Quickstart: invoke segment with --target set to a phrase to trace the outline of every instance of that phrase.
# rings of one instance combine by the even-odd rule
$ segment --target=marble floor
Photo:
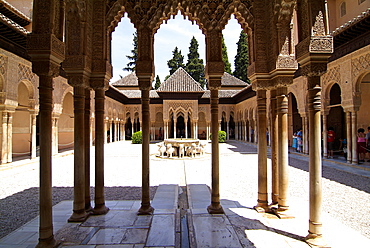
[[[257,213],[253,208],[257,198],[257,188],[247,189],[256,185],[257,166],[257,155],[252,151],[247,153],[244,147],[241,153],[239,147],[228,144],[220,145],[222,154],[220,171],[222,176],[221,201],[225,214],[208,214],[207,207],[211,203],[210,184],[210,151],[204,157],[191,160],[163,160],[155,157],[155,143],[151,163],[151,185],[159,185],[151,203],[155,210],[152,216],[140,216],[136,214],[140,206],[140,200],[123,200],[105,201],[110,210],[106,215],[90,216],[84,223],[67,223],[73,208],[73,201],[62,201],[53,207],[53,224],[55,237],[60,243],[60,247],[78,247],[95,248],[110,247],[115,248],[152,247],[256,247],[260,248],[309,247],[303,240],[307,233],[309,214],[307,199],[294,197],[291,202],[291,214],[296,218],[288,219],[279,219],[274,215]],[[140,166],[134,166],[141,156],[137,148],[121,141],[120,145],[112,143],[107,151],[115,156],[106,156],[106,177],[107,187],[123,186],[131,186],[140,187],[141,181]],[[370,247],[370,240],[356,231],[341,223],[324,211],[322,216],[323,224],[323,233],[329,247]],[[37,217],[0,240],[0,248],[22,248],[35,247],[38,242],[39,217]],[[324,160],[322,164],[344,171],[370,178],[370,171],[348,166],[333,160]],[[73,160],[67,156],[60,162],[55,161],[55,174],[61,173],[56,165],[60,165],[61,171],[73,171]],[[290,153],[290,157],[295,157],[301,160],[309,160],[304,155]],[[114,153],[125,149],[130,156]],[[59,178],[55,177],[55,185],[59,186]],[[126,163],[117,163],[118,159]],[[232,171],[230,165],[235,167]]]
[[[307,243],[303,242],[303,237],[299,233],[307,233],[301,226],[302,218],[286,219],[279,219],[273,215],[261,214],[250,208],[240,205],[237,201],[224,200],[220,201],[226,214],[208,214],[206,209],[210,202],[210,192],[208,186],[204,184],[195,184],[184,187],[173,184],[159,186],[152,202],[155,211],[153,215],[136,215],[140,205],[140,201],[131,200],[119,201],[107,201],[107,206],[111,209],[106,215],[96,216],[90,216],[84,223],[67,223],[72,207],[72,201],[63,201],[53,207],[53,215],[55,235],[56,239],[61,242],[60,247],[84,247],[88,248],[99,247],[134,248],[139,247],[286,247],[309,247]],[[331,219],[326,219],[325,236],[330,243],[330,247],[352,247],[354,239],[358,247],[370,247],[370,241]],[[0,247],[14,247],[18,248],[35,247],[38,237],[38,218],[36,218],[19,229],[0,240]],[[185,194],[187,209],[179,208],[179,194]],[[351,239],[341,239],[339,235],[343,234],[350,235]]]

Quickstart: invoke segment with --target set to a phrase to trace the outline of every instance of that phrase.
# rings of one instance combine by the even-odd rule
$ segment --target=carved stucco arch
[[[233,13],[245,32],[248,26],[253,26],[252,4],[251,1],[233,1],[229,2],[223,1],[218,2],[214,1],[205,1],[201,2],[197,1],[169,1],[164,3],[159,1],[149,1],[137,2],[122,0],[113,3],[106,16],[108,27],[108,31],[112,32],[121,20],[125,13],[127,13],[130,20],[137,30],[138,26],[145,23],[150,28],[154,34],[159,29],[161,24],[177,14],[179,11],[184,17],[188,17],[191,22],[197,24],[204,34],[209,30],[216,28],[222,31]]]
[[[17,97],[18,95],[18,91],[20,84],[22,84],[27,88],[28,92],[28,106],[32,109],[33,109],[37,106],[35,106],[36,98],[34,86],[30,81],[26,79],[23,79],[19,81],[17,87]]]
[[[370,74],[370,65],[368,65],[366,69],[362,70],[360,74],[357,77],[354,82],[355,82],[355,88],[354,86],[355,91],[352,95],[353,99],[353,104],[356,109],[357,109],[362,105],[362,101],[361,94],[360,86],[364,78],[367,74]]]

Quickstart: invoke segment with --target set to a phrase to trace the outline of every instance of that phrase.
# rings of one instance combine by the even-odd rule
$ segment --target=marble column
[[[309,117],[305,116],[303,118],[303,131],[302,129],[303,133],[303,152],[306,154],[310,153],[309,152],[309,133],[308,118]]]
[[[74,190],[73,213],[68,220],[70,222],[81,222],[85,220],[88,216],[85,210],[85,142],[84,144],[85,139],[84,130],[85,126],[84,122],[85,106],[85,90],[84,86],[74,85],[73,89],[74,91],[74,144]]]
[[[36,141],[36,134],[37,136],[36,129],[36,122],[37,114],[32,113],[31,116],[31,159],[35,159],[37,157],[36,150],[37,152]]]
[[[288,152],[289,145],[288,142],[288,100],[286,95],[279,95],[277,99],[278,99],[277,103],[279,104],[279,110],[278,121],[279,125],[278,138],[279,153],[278,158],[279,164],[278,162],[279,172],[279,188],[278,207],[277,212],[280,218],[288,218],[287,210],[289,209],[288,200],[289,178]]]
[[[352,112],[348,111],[346,113],[346,132],[347,138],[346,136],[347,142],[347,163],[352,163],[352,134],[351,117],[351,113]]]
[[[270,129],[271,145],[271,155],[272,181],[271,185],[272,189],[271,195],[272,201],[272,205],[277,205],[278,203],[279,191],[279,178],[278,165],[279,151],[278,146],[279,148],[278,137],[278,128],[277,107],[276,90],[271,90],[270,107],[271,105],[271,124],[272,124]]]
[[[84,122],[84,127],[83,131],[84,139],[84,152],[85,158],[84,156],[85,162],[85,194],[85,211],[89,213],[92,209],[91,205],[90,186],[90,118],[91,114],[90,105],[91,100],[90,93],[90,89],[86,88],[85,91],[85,101]]]
[[[357,111],[352,111],[354,112],[351,112],[352,134],[352,164],[358,164],[358,160],[357,145]]]
[[[58,154],[58,124],[59,116],[57,116],[54,114],[52,118],[52,138],[53,136],[52,143],[52,154],[54,155]]]
[[[4,164],[8,162],[8,137],[7,133],[8,125],[8,112],[4,111],[2,113],[2,144],[1,163]]]
[[[174,138],[177,138],[177,122],[175,118],[174,119]]]
[[[254,208],[259,212],[266,212],[268,209],[268,190],[267,173],[267,145],[266,136],[265,132],[266,132],[267,121],[266,114],[267,114],[266,107],[266,90],[262,89],[257,89],[257,96],[258,130],[257,129],[259,139],[258,142],[258,197],[257,204]]]
[[[95,94],[95,193],[93,214],[106,214],[110,209],[105,205],[104,184],[105,186],[104,177],[104,151],[105,135],[104,128],[105,124],[104,119],[105,94],[105,89],[100,87],[96,87],[98,88],[94,88]]]
[[[211,97],[210,101],[211,105],[211,123],[212,143],[211,141],[212,147],[212,188],[211,201],[211,205],[209,205],[207,209],[210,214],[217,214],[224,213],[223,209],[220,203],[219,180],[219,151],[218,132],[219,128],[218,123],[219,123],[218,110],[218,88],[211,88]]]
[[[55,243],[53,232],[52,202],[52,121],[53,99],[53,86],[52,77],[48,76],[39,75],[39,104],[40,112],[39,110],[40,146],[40,178],[39,201],[40,214],[39,235],[39,244],[46,243]]]
[[[328,158],[328,153],[327,148],[328,150],[328,144],[327,139],[328,135],[327,118],[328,114],[327,116],[325,113],[322,115],[323,125],[323,129],[322,133],[323,141],[323,156],[324,158]]]
[[[142,96],[141,100],[142,106],[142,118],[143,130],[142,134],[143,139],[142,144],[142,198],[141,207],[138,212],[139,215],[146,214],[152,214],[154,210],[150,203],[150,181],[149,176],[150,178],[149,165],[149,125],[150,121],[149,98],[149,87],[145,88],[141,87],[141,92]]]
[[[105,144],[108,143],[108,139],[107,134],[108,128],[107,130],[108,120],[106,119],[104,119],[104,128],[103,126],[104,132],[104,142]],[[132,135],[132,132],[131,133]]]
[[[306,239],[322,237],[322,172],[321,149],[321,117],[320,113],[321,107],[321,97],[320,76],[307,77],[309,86],[308,93],[309,125],[309,135],[310,139],[309,148],[309,206],[310,204],[309,213],[309,234]]]
[[[8,157],[7,158],[7,162],[10,163],[12,162],[12,137],[13,131],[12,133],[13,121],[13,113],[15,112],[11,111],[13,112],[8,112],[8,116],[7,131],[7,143],[8,141],[7,153]]]

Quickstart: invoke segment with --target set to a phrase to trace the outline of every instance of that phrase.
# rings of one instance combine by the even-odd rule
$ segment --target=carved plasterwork
[[[296,60],[295,61],[295,56],[294,54],[290,54],[289,47],[289,39],[290,38],[286,37],[285,41],[277,60],[276,64],[276,68],[279,69],[296,69],[298,68],[298,64]]]
[[[5,56],[0,55],[0,74],[4,75],[5,74],[8,61],[8,58]]]
[[[351,63],[353,78],[357,78],[361,73],[367,70],[370,70],[370,53],[368,53],[361,56],[352,60]]]
[[[36,76],[32,71],[30,67],[23,64],[18,64],[18,81],[24,80],[25,79],[31,82],[32,82],[32,84],[36,85],[36,80],[37,82]]]
[[[337,67],[332,68],[325,73],[322,78],[323,85],[324,84],[326,84],[332,81],[334,81],[338,83],[340,83],[341,76],[340,73],[340,66],[335,66]]]

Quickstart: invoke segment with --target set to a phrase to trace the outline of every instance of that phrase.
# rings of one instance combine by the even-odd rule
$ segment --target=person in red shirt
[[[335,139],[335,133],[333,127],[329,127],[328,130],[328,134],[327,132],[328,137],[327,138],[328,154],[328,158],[333,158],[334,143]]]

